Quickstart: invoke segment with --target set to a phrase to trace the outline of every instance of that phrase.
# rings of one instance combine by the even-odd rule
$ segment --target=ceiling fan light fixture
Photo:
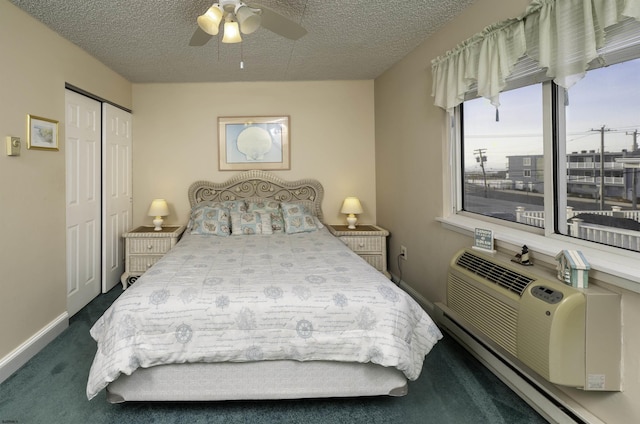
[[[261,19],[260,15],[256,13],[249,7],[241,3],[238,6],[235,11],[236,16],[239,24],[240,24],[240,29],[243,34],[250,34],[254,32],[259,28],[261,23]]]
[[[223,17],[223,13],[221,9],[217,5],[213,5],[202,15],[197,18],[197,22],[200,28],[205,32],[211,35],[217,35],[219,32],[219,26],[221,21]]]
[[[227,20],[224,25],[224,33],[222,41],[224,43],[238,43],[242,41],[238,24],[238,22],[231,20]]]

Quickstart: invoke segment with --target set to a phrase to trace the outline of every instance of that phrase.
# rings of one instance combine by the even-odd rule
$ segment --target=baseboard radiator
[[[536,266],[527,267],[511,262],[507,256],[463,248],[452,259],[449,267],[446,304],[435,303],[436,320],[448,327],[459,327],[454,329],[500,358],[526,380],[545,392],[543,396],[548,397],[560,392],[553,385],[567,386],[587,391],[621,391],[621,300],[619,295],[593,285],[588,289],[576,289],[555,279],[552,273]]]

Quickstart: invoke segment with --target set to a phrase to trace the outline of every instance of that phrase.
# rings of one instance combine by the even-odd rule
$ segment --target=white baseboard
[[[399,287],[405,291],[421,305],[426,312],[430,315],[432,315],[434,308],[434,304],[429,301],[416,291],[410,286],[403,281],[400,281]]]
[[[434,304],[428,300],[405,282],[401,280],[396,284],[411,296],[415,300],[419,303],[426,312],[431,316],[433,316],[434,310]],[[396,282],[398,279],[396,275],[392,275],[392,281]]]
[[[68,313],[66,312],[59,316],[19,346],[0,360],[0,383],[2,383],[65,330],[68,326]]]

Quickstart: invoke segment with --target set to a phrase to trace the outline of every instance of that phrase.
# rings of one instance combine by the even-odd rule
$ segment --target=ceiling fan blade
[[[289,19],[270,9],[258,4],[252,3],[249,7],[261,10],[260,11],[261,21],[261,26],[277,34],[289,39],[296,40],[303,36],[307,33],[307,30],[297,23]]]
[[[189,42],[189,46],[202,46],[206,44],[212,37],[213,36],[209,34],[204,31],[199,27],[197,27]]]

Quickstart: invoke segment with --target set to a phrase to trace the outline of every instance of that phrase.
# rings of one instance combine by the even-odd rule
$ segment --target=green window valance
[[[631,57],[640,53],[640,0],[534,0],[522,16],[489,26],[479,33],[432,61],[434,105],[450,110],[464,101],[470,90],[487,99],[495,106],[499,107],[499,93],[506,88],[514,70],[517,66],[526,72],[517,74],[518,79],[528,78],[534,74],[544,73],[544,77],[567,89],[581,79],[590,67],[608,64],[606,58],[620,52]],[[610,33],[617,35],[609,37]]]

